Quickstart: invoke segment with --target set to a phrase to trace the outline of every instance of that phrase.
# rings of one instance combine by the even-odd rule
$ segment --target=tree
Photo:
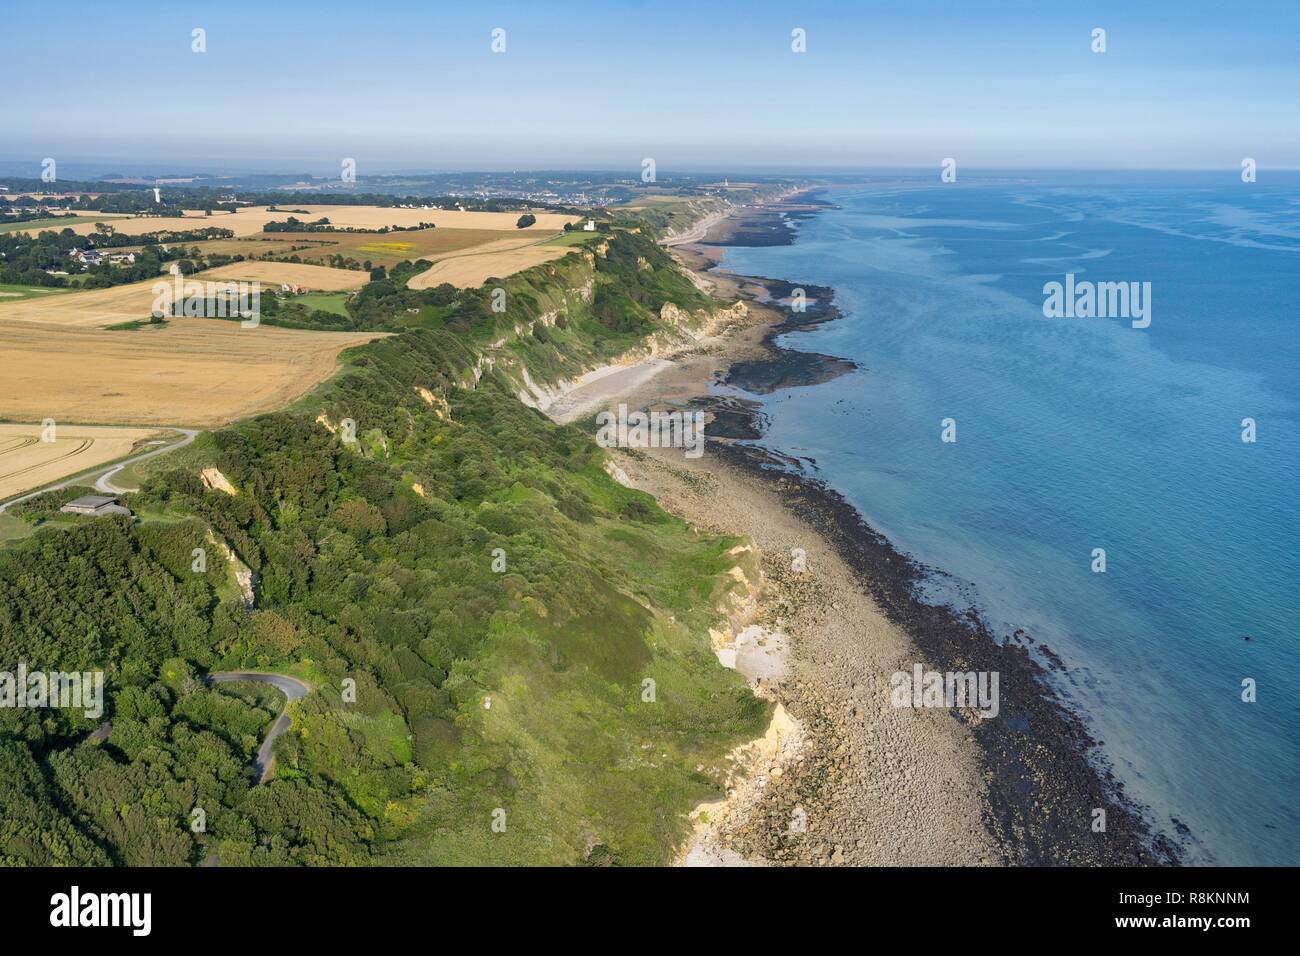
[[[516,226],[521,229],[533,225],[536,221],[536,217],[530,213],[522,214],[517,221]]]

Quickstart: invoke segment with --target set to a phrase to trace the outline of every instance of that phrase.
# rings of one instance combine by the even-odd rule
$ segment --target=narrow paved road
[[[124,493],[131,489],[123,489],[112,485],[108,480],[128,465],[160,455],[168,453],[192,443],[198,434],[198,429],[178,429],[184,437],[179,441],[154,449],[123,461],[111,467],[106,471],[95,481],[94,486],[97,490],[115,494]]]
[[[89,470],[33,490],[0,504],[0,513],[4,512],[8,507],[49,491],[54,491],[85,483],[92,476],[97,476],[92,485],[98,490],[112,494],[124,493],[127,489],[120,489],[110,484],[108,479],[128,465],[176,450],[193,442],[198,434],[198,430],[181,428],[172,429],[182,434],[182,439],[127,458],[114,465]]]
[[[209,685],[223,683],[246,682],[266,683],[281,691],[286,697],[285,707],[272,726],[259,749],[254,768],[254,785],[260,785],[268,776],[273,758],[272,748],[275,741],[291,725],[287,710],[290,703],[306,696],[311,690],[311,686],[296,678],[287,675],[261,672],[222,672],[209,675],[204,682]]]

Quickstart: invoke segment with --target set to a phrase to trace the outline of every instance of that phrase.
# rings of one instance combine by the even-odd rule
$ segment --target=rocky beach
[[[616,401],[647,410],[704,409],[708,414],[706,453],[692,460],[673,448],[611,449],[620,479],[654,495],[664,507],[704,530],[744,536],[759,553],[764,575],[747,628],[779,665],[746,674],[743,650],[724,649],[758,693],[779,705],[768,735],[733,753],[726,799],[697,808],[695,837],[682,849],[681,862],[696,865],[1166,865],[1179,862],[1179,846],[1154,830],[1109,770],[1087,728],[1052,689],[1053,651],[1022,630],[1000,637],[977,614],[926,603],[918,594],[928,570],[897,550],[806,463],[760,443],[766,424],[759,404],[725,385],[755,395],[827,381],[857,367],[843,358],[781,347],[779,337],[840,319],[833,290],[779,278],[732,275],[717,265],[728,244],[771,245],[793,242],[799,220],[818,214],[828,201],[806,191],[713,222],[701,241],[675,246],[674,253],[702,286],[724,301],[747,303],[746,318],[681,354],[596,375],[569,394],[552,416],[572,421]],[[985,718],[973,706],[895,707],[890,679],[918,665],[928,672],[991,672],[1000,678],[1000,710]],[[1102,810],[1105,830],[1094,828]]]

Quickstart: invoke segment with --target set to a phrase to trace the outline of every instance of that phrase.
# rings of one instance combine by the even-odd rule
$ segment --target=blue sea
[[[1300,432],[1300,177],[1247,184],[1232,170],[1222,174],[1053,174],[959,179],[956,183],[893,181],[825,190],[820,197],[838,205],[799,223],[794,245],[726,250],[724,269],[833,287],[843,319],[781,339],[784,346],[850,358],[860,370],[823,384],[758,396],[772,424],[760,443],[815,460],[818,473],[900,549],[941,570],[928,587],[931,600],[977,606],[1000,634],[1022,627],[1061,656],[1069,670],[1055,679],[1103,744],[1101,752],[1160,829],[1185,841],[1188,863],[1300,865]],[[1138,330],[1125,318],[1045,318],[1043,286],[1069,274],[1079,281],[1150,282],[1151,325]],[[956,422],[956,442],[941,442],[942,420]],[[1256,421],[1256,442],[1241,440],[1246,418]],[[1106,572],[1092,571],[1097,548],[1105,550]],[[1255,702],[1242,701],[1247,678],[1256,686]]]

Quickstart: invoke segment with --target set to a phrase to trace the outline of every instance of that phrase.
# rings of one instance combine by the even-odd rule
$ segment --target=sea
[[[992,172],[941,183],[937,169],[932,180],[889,176],[820,191],[829,208],[795,223],[793,244],[725,249],[722,269],[832,288],[842,319],[782,337],[782,346],[852,359],[857,370],[820,384],[752,396],[771,423],[759,443],[801,459],[900,549],[934,570],[924,585],[928,601],[977,608],[999,636],[1023,628],[1065,662],[1052,679],[1101,744],[1099,752],[1157,827],[1182,844],[1188,864],[1300,865],[1300,332],[1300,175],[1262,171],[1249,183],[1237,171],[1188,173]],[[1147,317],[1121,314],[1117,296],[1103,318],[1044,309],[1053,282],[1076,292],[1090,283],[1121,283],[1142,298]]]

